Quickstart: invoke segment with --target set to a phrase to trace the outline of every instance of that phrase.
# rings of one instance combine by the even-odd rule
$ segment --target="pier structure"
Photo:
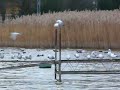
[[[58,69],[57,67],[55,73],[59,75],[58,76],[61,76],[60,78],[58,77],[56,78],[58,79],[54,78],[57,80],[58,80],[60,83],[62,79],[61,79],[63,73],[64,74],[120,74],[120,59],[89,59],[91,60],[87,59],[85,61],[85,59],[83,60],[61,60],[60,62],[58,61],[57,60],[56,64],[61,64],[61,67],[58,66],[60,65],[57,65]]]
[[[86,59],[81,59],[83,60],[78,59],[74,60],[70,60],[70,58],[67,60],[61,60],[61,47],[62,49],[61,44],[61,31],[63,24],[64,23],[60,20],[57,20],[54,26],[55,28],[55,51],[54,49],[55,53],[55,59],[54,63],[55,67],[55,79],[60,82],[62,81],[62,74],[120,74],[120,67],[119,69],[120,63],[120,59],[111,58],[109,59],[98,58]]]

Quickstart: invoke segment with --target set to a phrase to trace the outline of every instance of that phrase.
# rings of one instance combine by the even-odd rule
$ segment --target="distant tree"
[[[98,0],[98,8],[101,10],[109,10],[118,9],[120,5],[120,0]]]
[[[1,12],[2,20],[2,22],[4,22],[6,13],[6,9],[4,7]]]
[[[11,10],[11,18],[13,18],[14,20],[15,16],[15,9],[14,6]]]
[[[1,6],[0,11],[2,17],[2,21],[3,23],[5,19],[6,9],[6,1],[5,0],[1,0],[1,4],[2,2]]]
[[[118,9],[119,7],[120,9],[120,0],[113,0],[114,7]]]
[[[54,11],[58,11],[73,10],[82,10],[89,9],[89,10],[93,9],[92,4],[93,0],[41,0],[42,2],[42,12]]]
[[[34,13],[34,7],[31,5],[33,5],[33,1],[35,0],[21,0],[22,2],[20,9],[20,15],[28,15],[29,14],[30,15]]]

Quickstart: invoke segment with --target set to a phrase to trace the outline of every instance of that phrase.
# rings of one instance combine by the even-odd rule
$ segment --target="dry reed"
[[[53,48],[54,46],[54,28],[53,26],[55,22],[57,19],[61,19],[63,20],[65,25],[62,31],[62,47],[65,48],[119,48],[120,50],[120,11],[116,10],[112,11],[67,11],[61,12],[42,14],[44,15],[38,15],[24,16],[11,21],[6,20],[4,24],[0,26],[0,46],[10,46],[27,47],[31,48],[35,47],[44,48]],[[14,41],[10,40],[10,32],[14,32],[13,31],[22,33],[22,35],[18,37],[16,41]]]

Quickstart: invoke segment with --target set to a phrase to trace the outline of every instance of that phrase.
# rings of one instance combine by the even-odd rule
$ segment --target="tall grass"
[[[46,48],[53,48],[54,46],[54,28],[53,26],[55,22],[57,19],[61,19],[63,20],[65,25],[63,29],[62,30],[62,47],[65,48],[120,48],[120,11],[116,10],[112,11],[67,11],[61,12],[42,14],[44,15],[38,15],[24,16],[11,21],[6,20],[4,24],[0,26],[0,46],[10,46],[27,47],[31,48],[35,47]],[[22,33],[22,35],[18,37],[16,41],[12,41],[9,37],[10,37],[10,32],[14,32],[13,31]]]

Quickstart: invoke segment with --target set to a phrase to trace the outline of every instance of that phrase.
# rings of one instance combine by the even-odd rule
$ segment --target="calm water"
[[[50,69],[41,69],[37,67],[29,67],[31,68],[26,68],[11,70],[4,70],[0,71],[0,90],[120,90],[120,75],[62,75],[62,83],[59,83],[54,80],[54,67],[53,67]]]

